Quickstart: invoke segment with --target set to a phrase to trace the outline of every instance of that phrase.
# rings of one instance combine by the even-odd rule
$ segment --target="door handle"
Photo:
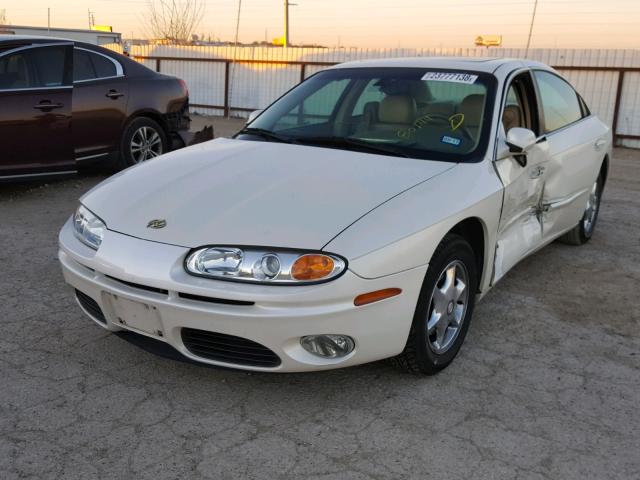
[[[53,109],[61,108],[65,105],[58,103],[49,103],[51,102],[45,103],[44,102],[33,106],[34,109],[36,109],[44,111],[49,111]]]
[[[607,143],[606,140],[602,139],[600,139],[596,141],[594,145],[595,150],[598,151],[602,149],[606,144]]]
[[[125,95],[123,94],[125,93],[121,93],[115,90],[109,90],[109,91],[106,95],[106,97],[110,98],[114,100],[115,100]]]

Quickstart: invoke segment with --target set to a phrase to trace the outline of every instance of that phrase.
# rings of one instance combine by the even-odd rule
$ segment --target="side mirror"
[[[511,153],[522,154],[526,153],[532,146],[536,144],[537,138],[534,132],[526,128],[514,127],[507,132],[506,142],[509,147]]]
[[[248,117],[247,124],[251,123],[254,119],[258,117],[263,111],[264,110],[256,110],[252,112],[251,112]]]
[[[510,129],[507,133],[506,143],[509,148],[509,151],[522,167],[526,166],[526,152],[537,142],[537,138],[534,132],[525,128],[515,127]]]

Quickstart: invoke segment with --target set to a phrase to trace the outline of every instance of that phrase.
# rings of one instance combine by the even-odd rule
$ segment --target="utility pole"
[[[527,58],[531,40],[534,23],[537,7],[538,0],[534,0],[534,6],[532,14],[529,32],[526,47],[525,54],[525,58]]]
[[[89,8],[88,11],[88,19],[89,29],[90,31],[95,24],[95,19],[94,12],[92,12]]]
[[[48,28],[47,26],[47,31],[50,32],[50,9],[48,6],[47,11],[47,22]]]
[[[289,6],[296,6],[297,4],[290,3],[289,0],[284,0],[285,14],[285,18],[284,41],[284,48],[286,48],[290,46],[289,26]]]

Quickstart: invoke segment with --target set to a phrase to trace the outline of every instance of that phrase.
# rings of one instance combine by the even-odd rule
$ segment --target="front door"
[[[495,162],[495,166],[504,186],[503,206],[498,230],[493,283],[497,281],[520,260],[540,246],[543,240],[543,227],[544,205],[546,171],[549,161],[549,147],[547,142],[543,139],[534,145],[524,157],[512,156],[505,152],[506,146],[504,142],[508,130],[515,127],[528,128],[539,136],[540,130],[535,91],[530,73],[525,72],[518,75],[511,81],[504,100],[502,110],[502,127],[500,131],[502,150],[498,152],[498,158]]]
[[[0,137],[2,144],[0,151],[0,177],[8,177],[37,174],[58,173],[75,170],[71,132],[72,92],[72,44],[29,45],[0,53]]]
[[[74,52],[74,94],[73,117],[73,133],[76,157],[79,162],[97,160],[118,149],[123,127],[126,117],[128,94],[128,82],[124,76],[122,67],[117,60],[92,50],[75,47]]]

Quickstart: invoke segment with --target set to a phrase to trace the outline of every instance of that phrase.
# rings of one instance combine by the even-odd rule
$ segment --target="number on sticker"
[[[473,84],[477,79],[479,75],[475,75],[466,73],[444,72],[427,72],[422,78],[422,80],[427,80],[449,82],[458,83]]]

